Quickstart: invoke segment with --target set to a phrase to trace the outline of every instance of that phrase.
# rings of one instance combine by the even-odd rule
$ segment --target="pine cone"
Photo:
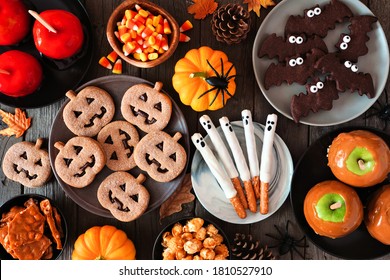
[[[232,3],[222,6],[214,12],[211,20],[212,30],[218,41],[226,43],[230,45],[239,43],[246,38],[248,33],[250,29],[250,15],[248,11],[238,4],[230,4]]]
[[[267,246],[262,247],[258,241],[254,241],[252,235],[248,235],[237,233],[233,242],[232,250],[232,254],[235,258],[239,259],[248,260],[274,260],[275,256],[272,253],[272,251],[268,250]]]

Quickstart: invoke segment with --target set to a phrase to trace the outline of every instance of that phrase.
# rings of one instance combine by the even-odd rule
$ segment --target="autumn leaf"
[[[193,4],[187,8],[188,13],[193,14],[195,19],[204,19],[208,14],[212,14],[216,9],[218,7],[218,3],[217,3],[213,0],[193,0],[194,4]]]
[[[9,136],[15,135],[17,138],[22,136],[26,130],[30,127],[31,123],[31,118],[26,118],[26,116],[25,112],[18,108],[15,109],[15,114],[12,114],[4,111],[0,109],[0,116],[2,117],[2,121],[9,126],[6,128],[2,130],[0,130],[0,135]]]
[[[191,175],[189,172],[188,174],[186,174],[180,187],[176,189],[174,193],[161,205],[160,210],[160,221],[166,217],[167,217],[182,210],[182,205],[186,203],[192,202],[195,198],[195,196],[190,192],[192,188]]]
[[[260,17],[260,10],[262,7],[267,8],[270,6],[275,6],[275,3],[271,0],[244,0],[243,2],[244,4],[248,4],[248,12],[253,11],[258,15],[256,16]]]

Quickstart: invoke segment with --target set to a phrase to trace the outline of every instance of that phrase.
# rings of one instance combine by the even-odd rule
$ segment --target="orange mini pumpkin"
[[[193,49],[187,52],[184,58],[180,59],[175,66],[175,73],[172,79],[173,87],[179,94],[181,102],[186,105],[190,105],[194,111],[217,110],[225,106],[227,101],[235,94],[236,86],[235,82],[236,70],[232,63],[228,59],[227,55],[223,51],[214,50],[206,46],[203,46],[198,49]]]
[[[304,203],[304,215],[310,227],[318,234],[322,236],[326,236],[335,239],[350,234],[359,227],[363,220],[363,206],[355,190],[341,182],[334,180],[329,180],[318,183],[310,189],[305,198]]]
[[[363,130],[356,130],[346,133],[340,133],[333,141],[328,150],[328,165],[335,176],[341,181],[349,185],[357,187],[367,187],[375,185],[384,181],[390,171],[390,152],[389,148],[382,138],[371,132]]]
[[[133,242],[129,239],[124,231],[120,230],[113,226],[106,225],[101,227],[95,226],[89,229],[78,237],[74,245],[74,249],[72,255],[72,260],[135,260],[136,250]]]

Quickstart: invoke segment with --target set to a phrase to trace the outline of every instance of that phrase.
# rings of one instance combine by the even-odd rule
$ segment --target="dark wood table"
[[[238,75],[236,79],[237,91],[234,99],[229,101],[226,107],[220,110],[207,113],[216,124],[221,116],[228,116],[230,120],[241,120],[241,111],[246,108],[251,110],[255,121],[263,124],[268,114],[277,112],[265,99],[256,82],[252,65],[252,48],[257,31],[264,19],[272,8],[261,9],[261,16],[257,17],[252,11],[251,16],[251,30],[246,40],[238,45],[227,45],[217,41],[211,31],[210,16],[203,20],[194,20],[193,16],[187,13],[187,8],[192,2],[188,0],[151,0],[170,12],[180,24],[189,19],[195,27],[187,33],[192,39],[187,43],[180,43],[173,56],[163,64],[150,69],[142,69],[124,64],[123,74],[144,78],[152,82],[162,81],[165,89],[179,106],[183,113],[188,124],[190,135],[196,132],[205,133],[198,121],[201,114],[182,104],[172,85],[171,79],[173,75],[175,63],[186,54],[188,50],[205,45],[224,51],[235,65]],[[24,193],[34,193],[46,195],[54,200],[64,212],[68,222],[69,235],[67,245],[60,259],[71,259],[74,242],[78,236],[92,226],[110,224],[124,230],[135,243],[138,259],[151,259],[153,244],[158,234],[165,225],[180,217],[194,215],[212,220],[224,229],[228,237],[232,241],[236,233],[250,233],[263,244],[271,244],[275,242],[265,234],[275,232],[274,224],[283,228],[287,220],[291,221],[290,232],[296,239],[303,235],[294,217],[289,198],[274,215],[263,221],[247,225],[238,225],[224,222],[209,214],[197,200],[184,206],[182,211],[164,219],[160,223],[159,208],[130,223],[125,223],[92,214],[80,207],[68,197],[53,176],[50,182],[42,188],[26,188],[5,178],[4,174],[0,170],[0,204],[17,195]],[[383,128],[383,122],[376,117],[365,118],[365,114],[351,121],[336,126],[324,127],[297,125],[289,119],[279,114],[277,132],[289,148],[295,165],[310,144],[321,136],[335,128],[356,125]],[[108,70],[98,65],[99,57],[108,55],[111,49],[106,38],[106,24],[113,9],[123,1],[115,0],[98,1],[94,0],[84,0],[83,3],[89,15],[94,31],[93,45],[95,51],[92,64],[82,84],[98,77],[114,75]],[[29,117],[32,117],[32,126],[22,138],[8,137],[0,137],[0,153],[2,157],[7,149],[14,143],[25,140],[34,142],[38,137],[49,138],[52,122],[66,98],[64,98],[54,104],[40,108],[26,110]],[[390,37],[390,2],[385,0],[363,1],[378,18],[387,36]],[[308,241],[307,259],[337,259],[324,252]],[[242,3],[242,1],[218,0],[219,5],[230,2]],[[387,102],[388,94],[382,94],[379,100],[383,103]],[[13,108],[1,104],[1,109],[13,112]],[[191,161],[195,149],[191,143]],[[280,259],[289,259],[291,255],[285,254]],[[274,254],[278,255],[277,249],[273,249]],[[389,254],[384,259],[390,259]],[[390,132],[389,125],[386,132]]]

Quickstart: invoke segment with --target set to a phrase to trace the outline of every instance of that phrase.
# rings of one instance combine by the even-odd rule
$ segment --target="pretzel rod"
[[[244,110],[241,112],[243,124],[246,143],[247,152],[249,165],[253,188],[254,190],[256,199],[260,198],[260,185],[258,181],[257,183],[255,177],[259,178],[260,171],[259,164],[259,160],[257,154],[257,150],[255,137],[254,130],[252,115],[250,110]]]
[[[191,139],[197,149],[201,154],[209,168],[211,172],[214,176],[221,187],[225,195],[229,200],[233,206],[237,214],[241,218],[245,218],[246,214],[245,210],[241,202],[237,196],[237,192],[234,187],[232,182],[223,169],[220,165],[217,159],[207,144],[203,139],[202,134],[196,133],[192,135]]]
[[[228,117],[223,117],[219,119],[219,120],[226,139],[231,150],[239,173],[244,185],[249,208],[251,212],[256,212],[257,206],[255,197],[252,185],[251,180],[250,172],[244,155],[235,133],[231,126]]]
[[[272,155],[273,145],[275,133],[277,122],[277,114],[269,114],[267,117],[264,133],[264,136],[262,149],[260,169],[260,179],[261,183],[260,188],[260,214],[268,214],[268,202],[269,198],[268,193],[269,183],[271,180],[271,171],[273,162],[272,161]]]
[[[225,170],[228,175],[231,179],[243,206],[246,210],[248,208],[248,204],[240,181],[238,177],[238,172],[230,155],[228,150],[219,133],[215,127],[212,121],[208,115],[202,115],[199,120],[201,124],[206,131],[217,153],[217,155],[222,162]]]

